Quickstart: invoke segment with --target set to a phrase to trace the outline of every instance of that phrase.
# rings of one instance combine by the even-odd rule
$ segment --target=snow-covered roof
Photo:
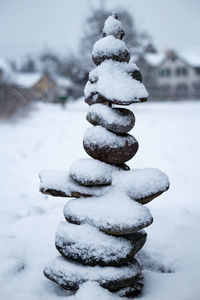
[[[191,66],[192,67],[200,67],[200,49],[198,53],[198,51],[187,50],[181,51],[175,51],[171,50],[171,51],[162,52],[158,53],[149,53],[145,55],[145,58],[148,63],[152,66],[155,67],[160,65],[169,55],[169,53],[174,53],[187,64]]]
[[[66,88],[70,86],[72,85],[70,84],[72,84],[70,79],[62,76],[56,76],[54,79],[56,82],[58,86]]]
[[[15,82],[15,83],[21,87],[26,88],[30,88],[34,85],[41,79],[42,75],[41,73],[16,73]]]
[[[180,51],[180,58],[181,58],[187,63],[191,66],[194,67],[200,67],[200,50],[198,51],[187,50],[183,51]]]
[[[145,56],[146,61],[151,65],[156,67],[157,66],[162,63],[162,62],[165,58],[165,53],[147,53]]]

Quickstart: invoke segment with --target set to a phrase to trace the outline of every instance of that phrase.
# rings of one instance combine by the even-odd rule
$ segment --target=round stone
[[[56,239],[55,244],[58,251],[65,257],[78,263],[81,263],[86,265],[115,266],[120,266],[127,263],[132,260],[135,254],[141,249],[144,236],[140,234],[134,233],[138,236],[134,238],[130,237],[129,240],[124,234],[124,237],[120,237],[108,235],[100,231],[96,228],[88,224],[77,225],[66,222],[61,222],[57,230],[56,235]]]
[[[104,37],[99,40],[94,44],[92,54],[92,58],[93,62],[97,65],[99,65],[105,60],[111,59],[112,60],[122,62],[129,62],[130,60],[130,55],[128,50],[125,44],[122,40],[116,39],[114,36],[110,35],[105,37]]]
[[[108,193],[100,197],[80,198],[76,200],[71,200],[67,202],[64,208],[64,215],[67,221],[71,223],[78,224],[84,224],[86,223],[92,225],[102,231],[109,234],[114,235],[120,235],[132,233],[136,232],[150,225],[153,221],[152,215],[147,207],[143,206],[135,201],[131,200],[129,197],[122,193],[113,189]]]
[[[95,126],[95,127],[87,129],[84,135],[83,144],[85,151],[92,157],[101,161],[112,164],[120,164],[125,162],[131,159],[135,155],[137,151],[139,146],[137,140],[132,136],[128,134],[115,134],[100,126]]]
[[[137,281],[141,279],[141,273],[140,268],[137,261],[133,259],[132,263],[126,266],[118,267],[114,267],[106,266],[108,267],[92,266],[86,266],[69,261],[61,256],[53,260],[44,270],[44,275],[49,279],[57,283],[65,289],[70,290],[77,290],[81,284],[87,281],[95,281],[99,283],[103,287],[113,292],[117,291],[130,286],[134,286]]]
[[[115,133],[125,133],[129,132],[134,126],[135,124],[135,117],[133,113],[130,110],[122,108],[112,108],[106,105],[100,104],[93,104],[95,105],[91,105],[87,114],[86,118],[91,124],[95,125],[99,125]]]
[[[107,185],[111,184],[112,180],[112,172],[120,169],[110,164],[107,164],[98,160],[93,159],[89,159],[85,158],[87,159],[80,159],[75,162],[70,168],[69,173],[69,177],[78,183],[82,185],[88,186]]]

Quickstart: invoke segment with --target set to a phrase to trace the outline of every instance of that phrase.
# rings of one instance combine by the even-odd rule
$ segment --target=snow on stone
[[[64,216],[73,220],[80,223],[87,223],[97,227],[103,230],[108,230],[113,232],[117,232],[128,233],[137,231],[151,224],[153,220],[150,212],[147,208],[132,200],[122,192],[117,191],[113,189],[110,193],[108,193],[101,197],[82,198],[75,200],[71,200],[65,205],[64,210]]]
[[[107,36],[108,35],[113,35],[117,38],[119,38],[121,33],[122,37],[124,34],[124,30],[122,25],[120,21],[118,20],[113,16],[110,16],[106,19],[103,30],[103,35]]]
[[[60,191],[66,194],[66,196],[71,197],[73,191],[74,192],[78,192],[82,194],[90,194],[95,196],[99,196],[104,194],[107,190],[110,187],[90,187],[82,186],[75,182],[71,179],[68,177],[68,173],[63,171],[48,171],[44,170],[40,172],[40,181],[41,181],[40,185],[40,189],[44,189],[42,190],[46,191],[49,189],[54,189],[52,190]]]
[[[103,122],[110,124],[115,124],[123,126],[128,126],[130,123],[130,116],[124,115],[120,115],[117,111],[106,105],[100,104],[99,103],[89,106],[89,109],[87,115],[89,115],[91,119],[95,121],[98,116],[103,120],[101,126],[105,123]]]
[[[133,247],[130,241],[123,238],[111,236],[101,232],[97,229],[87,224],[77,225],[66,222],[61,222],[58,227],[56,234],[56,243],[60,248],[64,247],[64,253],[69,256],[71,255],[75,257],[80,256],[86,261],[91,261],[91,259],[95,259],[95,261],[103,260],[105,262],[113,261],[117,261],[121,258],[125,258],[131,251]]]
[[[94,144],[99,146],[100,147],[108,146],[112,148],[116,148],[121,147],[128,145],[131,145],[135,139],[130,135],[121,136],[116,134],[109,131],[103,127],[99,126],[93,126],[95,127],[88,128],[84,133],[84,142],[86,145],[90,145]]]
[[[51,262],[49,264],[44,270],[51,278],[55,278],[57,282],[61,285],[67,283],[72,286],[81,284],[86,281],[90,280],[91,281],[96,281],[101,284],[106,283],[106,281],[113,281],[122,279],[135,277],[136,275],[140,274],[140,270],[138,264],[129,264],[128,266],[118,267],[114,267],[106,266],[108,267],[92,266],[87,266],[71,262],[60,256],[58,256]]]
[[[92,184],[93,182],[97,185],[102,183],[103,181],[105,185],[106,184],[110,184],[112,181],[112,172],[116,170],[117,170],[117,168],[111,165],[105,163],[98,160],[87,158],[83,159],[80,159],[74,162],[70,168],[69,171],[69,176],[73,179],[83,184],[85,183]]]
[[[169,180],[167,175],[158,169],[152,168],[147,168],[143,169],[135,169],[130,171],[126,171],[114,172],[113,175],[113,186],[117,187],[122,191],[126,192],[127,195],[133,199],[139,199],[147,197],[152,195],[158,192],[165,191],[169,188]]]
[[[122,40],[116,39],[113,35],[109,35],[109,36],[104,37],[99,40],[96,42],[95,43],[93,47],[92,55],[96,57],[97,56],[104,56],[104,55],[109,57],[110,56],[113,54],[116,55],[120,55],[120,54],[128,51],[128,50],[125,44]]]
[[[84,92],[86,98],[92,94],[98,93],[104,97],[111,101],[114,100],[118,102],[118,104],[124,104],[124,105],[139,101],[140,101],[140,98],[148,98],[148,93],[146,89],[143,84],[135,79],[133,79],[129,73],[134,70],[139,69],[133,64],[123,63],[110,60],[107,60],[90,72],[89,79],[96,77],[96,81],[93,83],[90,82],[90,79],[86,84]]]

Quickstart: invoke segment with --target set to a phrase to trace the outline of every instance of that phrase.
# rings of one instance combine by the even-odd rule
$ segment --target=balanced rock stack
[[[142,77],[140,71],[134,63],[129,63],[130,55],[123,40],[124,30],[115,13],[106,20],[103,31],[103,38],[96,42],[93,49],[92,58],[97,67],[90,72],[88,81],[85,88],[85,102],[90,105],[86,118],[94,126],[86,130],[83,141],[84,150],[92,157],[78,160],[71,167],[68,173],[55,171],[44,171],[40,173],[41,184],[40,188],[41,192],[55,196],[69,197],[76,198],[68,201],[64,208],[64,216],[67,222],[61,222],[57,229],[55,245],[60,255],[44,269],[44,275],[49,279],[57,283],[66,289],[76,291],[84,281],[96,281],[103,287],[122,296],[132,297],[138,294],[142,287],[142,276],[139,264],[134,257],[145,243],[147,235],[143,229],[152,223],[153,219],[149,210],[144,205],[161,194],[169,188],[169,179],[161,170],[151,168],[145,169],[130,169],[125,163],[135,155],[138,149],[138,141],[128,133],[135,125],[135,116],[130,110],[118,107],[112,108],[112,104],[127,105],[137,102],[147,101],[148,94],[142,82]]]

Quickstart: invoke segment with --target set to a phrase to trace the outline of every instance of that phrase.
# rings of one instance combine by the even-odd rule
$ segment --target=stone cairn
[[[135,116],[130,110],[118,107],[112,108],[112,105],[129,105],[133,103],[147,101],[148,94],[142,82],[142,76],[136,65],[130,61],[130,55],[122,39],[125,33],[116,13],[114,13],[106,20],[103,30],[103,37],[94,44],[92,55],[93,61],[97,67],[90,72],[88,81],[85,88],[85,101],[90,106],[86,119],[94,126],[86,130],[83,141],[84,150],[93,158],[80,159],[71,166],[69,173],[54,171],[42,171],[40,175],[41,184],[40,188],[41,192],[49,195],[74,198],[67,202],[64,208],[64,216],[67,222],[61,222],[57,230],[55,245],[60,255],[44,269],[44,275],[67,290],[76,291],[83,282],[90,281],[96,281],[103,287],[121,296],[132,297],[137,295],[143,286],[140,266],[134,257],[145,243],[147,235],[143,228],[149,226],[153,221],[150,211],[143,205],[154,199],[169,188],[169,179],[161,170],[151,168],[145,169],[130,169],[125,163],[135,155],[138,149],[138,142],[133,136],[127,133],[135,126]]]

